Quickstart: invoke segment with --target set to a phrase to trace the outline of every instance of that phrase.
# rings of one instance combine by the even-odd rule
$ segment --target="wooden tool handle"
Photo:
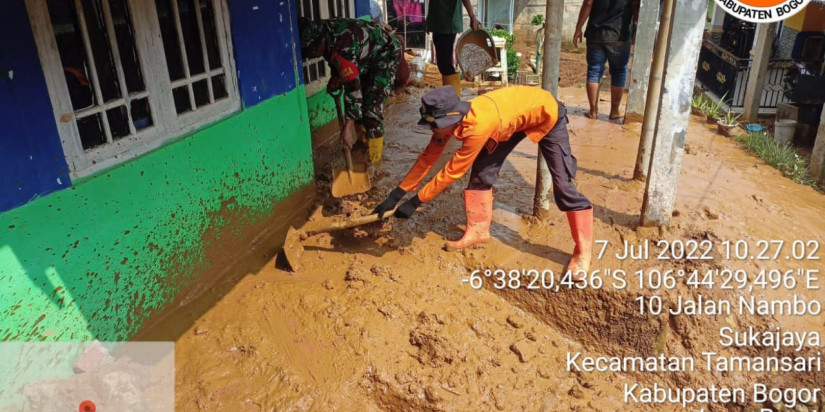
[[[353,166],[350,148],[344,143],[344,148],[346,163],[348,173],[350,176],[350,180],[351,178],[351,174],[353,170]]]
[[[347,170],[348,176],[350,183],[352,183],[352,176],[353,166],[351,154],[351,151],[347,144],[343,139],[344,130],[346,127],[346,121],[343,114],[340,101],[340,96],[334,96],[339,123],[340,131],[340,137],[341,135],[344,150]]]
[[[371,215],[365,216],[347,220],[338,222],[329,223],[318,228],[312,229],[308,229],[304,232],[308,235],[311,235],[345,229],[376,222],[381,220],[378,214],[373,214]],[[384,213],[384,218],[392,217],[397,209],[392,210]]]

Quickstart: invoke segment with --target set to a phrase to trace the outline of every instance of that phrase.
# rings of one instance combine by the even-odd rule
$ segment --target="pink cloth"
[[[422,4],[416,1],[404,0],[394,0],[393,3],[397,18],[400,20],[406,17],[408,18],[410,23],[419,23],[423,22],[423,9]]]

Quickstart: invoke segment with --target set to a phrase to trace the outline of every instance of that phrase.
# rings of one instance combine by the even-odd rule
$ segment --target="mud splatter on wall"
[[[68,177],[34,41],[28,37],[14,46],[15,76],[0,85],[0,155],[5,176],[9,165],[19,177],[36,178],[23,165],[23,150],[5,150],[31,145],[41,158],[49,149],[62,164],[65,177],[58,180],[71,189],[56,192],[42,184],[41,198],[17,197],[8,203],[8,193],[0,193],[3,203],[18,207],[0,213],[0,336],[0,340],[123,340],[133,336],[150,316],[185,292],[195,294],[204,274],[223,262],[218,258],[244,252],[241,240],[274,218],[280,202],[311,185],[313,170],[305,91],[299,82],[298,55],[283,46],[297,39],[294,1],[266,2],[243,0],[230,2],[233,49],[244,107],[240,112],[125,163],[71,183]],[[24,0],[13,0],[11,12],[0,16],[2,34],[15,27],[13,39],[32,35]],[[287,15],[291,24],[270,24]],[[4,176],[0,190],[12,179]],[[38,86],[20,89],[16,84]],[[28,119],[19,113],[39,116]]]
[[[206,246],[203,234],[211,232],[212,244],[267,217],[279,201],[310,183],[313,169],[306,126],[284,120],[296,117],[303,89],[298,88],[127,164],[78,183],[70,190],[61,191],[0,216],[3,237],[0,243],[0,293],[0,340],[82,340],[93,338],[116,340],[129,338],[153,311],[159,309],[182,289],[199,280],[197,274],[216,262],[205,261]]]
[[[333,99],[325,92],[321,91],[307,98],[308,113],[311,130],[315,131],[316,130],[331,122],[336,121],[337,117],[336,110]]]
[[[311,182],[312,168],[306,126],[283,120],[296,117],[303,89],[299,88],[122,166],[81,182],[72,188],[32,202],[24,207],[0,215],[3,238],[0,242],[0,283],[6,286],[0,290],[0,340],[83,340],[93,338],[116,340],[129,338],[150,314],[174,298],[178,291],[199,280],[197,274],[216,262],[206,260],[205,249],[217,246],[203,244],[204,234],[209,230],[213,243],[265,218],[279,201]]]

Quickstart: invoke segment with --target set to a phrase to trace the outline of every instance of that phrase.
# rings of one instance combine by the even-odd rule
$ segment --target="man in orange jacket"
[[[489,229],[492,220],[493,198],[492,188],[506,157],[521,140],[528,138],[538,144],[551,172],[555,202],[561,211],[566,212],[575,246],[574,253],[566,268],[576,275],[580,270],[589,271],[591,257],[593,232],[593,209],[589,200],[577,191],[572,181],[576,173],[577,163],[571,152],[567,127],[566,110],[551,93],[539,88],[520,86],[496,90],[467,102],[461,101],[449,85],[426,93],[422,98],[422,120],[418,123],[431,127],[433,134],[431,141],[403,180],[374,211],[382,217],[384,213],[393,209],[406,193],[415,190],[437,160],[450,138],[454,136],[463,143],[453,157],[436,176],[411,198],[396,210],[395,217],[410,218],[420,205],[429,201],[472,168],[470,182],[464,193],[467,224],[463,238],[447,242],[447,250],[454,250],[490,241]]]

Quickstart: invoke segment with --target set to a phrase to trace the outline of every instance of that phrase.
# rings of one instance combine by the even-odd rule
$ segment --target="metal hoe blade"
[[[301,240],[301,235],[294,227],[290,226],[285,241],[283,248],[284,256],[293,272],[297,272],[301,270],[300,260],[304,250]]]
[[[284,256],[293,272],[299,272],[301,269],[300,259],[304,250],[302,243],[303,238],[317,234],[330,232],[347,229],[380,221],[381,219],[378,214],[370,215],[342,220],[339,218],[332,218],[325,221],[318,222],[300,232],[293,227],[289,228],[283,248]],[[383,214],[385,219],[391,217],[395,214],[396,208]]]

